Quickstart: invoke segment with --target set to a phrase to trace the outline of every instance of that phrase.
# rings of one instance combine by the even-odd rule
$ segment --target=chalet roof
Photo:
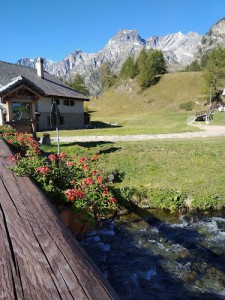
[[[2,96],[19,85],[27,85],[36,91],[42,96],[49,97],[77,99],[82,101],[89,100],[87,97],[68,86],[52,75],[45,71],[43,78],[39,77],[37,74],[37,70],[32,68],[6,62],[0,61],[0,96]]]

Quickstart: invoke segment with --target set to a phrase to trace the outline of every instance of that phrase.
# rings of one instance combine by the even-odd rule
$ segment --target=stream
[[[162,211],[137,209],[131,213],[116,220],[105,222],[98,232],[91,232],[82,238],[80,242],[98,266],[104,275],[109,281],[122,300],[169,299],[225,299],[225,212],[207,213],[172,214]]]

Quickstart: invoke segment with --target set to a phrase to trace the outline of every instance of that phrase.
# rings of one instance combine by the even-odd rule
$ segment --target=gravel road
[[[80,136],[64,137],[60,137],[60,142],[84,142],[107,141],[111,142],[124,141],[141,141],[152,140],[175,139],[179,139],[198,138],[217,137],[221,136],[225,136],[225,126],[215,126],[204,124],[199,124],[198,127],[204,131],[192,132],[179,133],[157,134],[153,134],[147,135],[149,134],[135,135],[128,135],[120,136],[122,135],[102,136]],[[52,141],[56,141],[56,138],[51,138]]]

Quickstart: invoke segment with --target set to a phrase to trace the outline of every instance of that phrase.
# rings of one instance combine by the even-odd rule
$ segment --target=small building
[[[84,111],[84,102],[89,100],[87,97],[68,86],[52,75],[43,70],[43,59],[39,58],[35,69],[15,64],[0,61],[0,125],[5,124],[9,124],[15,127],[18,131],[27,132],[36,132],[36,130],[51,130],[50,114],[53,101],[57,102],[60,115],[60,129],[78,129],[85,128]]]

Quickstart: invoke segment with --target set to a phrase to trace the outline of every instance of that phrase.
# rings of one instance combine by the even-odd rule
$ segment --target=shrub
[[[194,102],[190,101],[183,103],[180,104],[180,109],[182,109],[188,111],[192,111],[194,107]]]
[[[10,162],[14,164],[10,168],[15,171],[17,175],[25,175],[33,178],[53,202],[58,205],[65,204],[73,210],[81,212],[84,220],[85,221],[89,220],[93,222],[97,222],[102,218],[106,217],[110,213],[114,212],[117,208],[117,201],[114,197],[111,184],[101,171],[96,169],[96,162],[99,158],[99,155],[86,156],[78,158],[72,156],[68,156],[63,152],[59,154],[51,154],[47,157],[41,156],[38,144],[31,136],[17,132],[10,127],[6,127],[1,134],[2,138],[11,145],[17,148],[19,152],[10,157]],[[23,149],[23,153],[19,150]]]

